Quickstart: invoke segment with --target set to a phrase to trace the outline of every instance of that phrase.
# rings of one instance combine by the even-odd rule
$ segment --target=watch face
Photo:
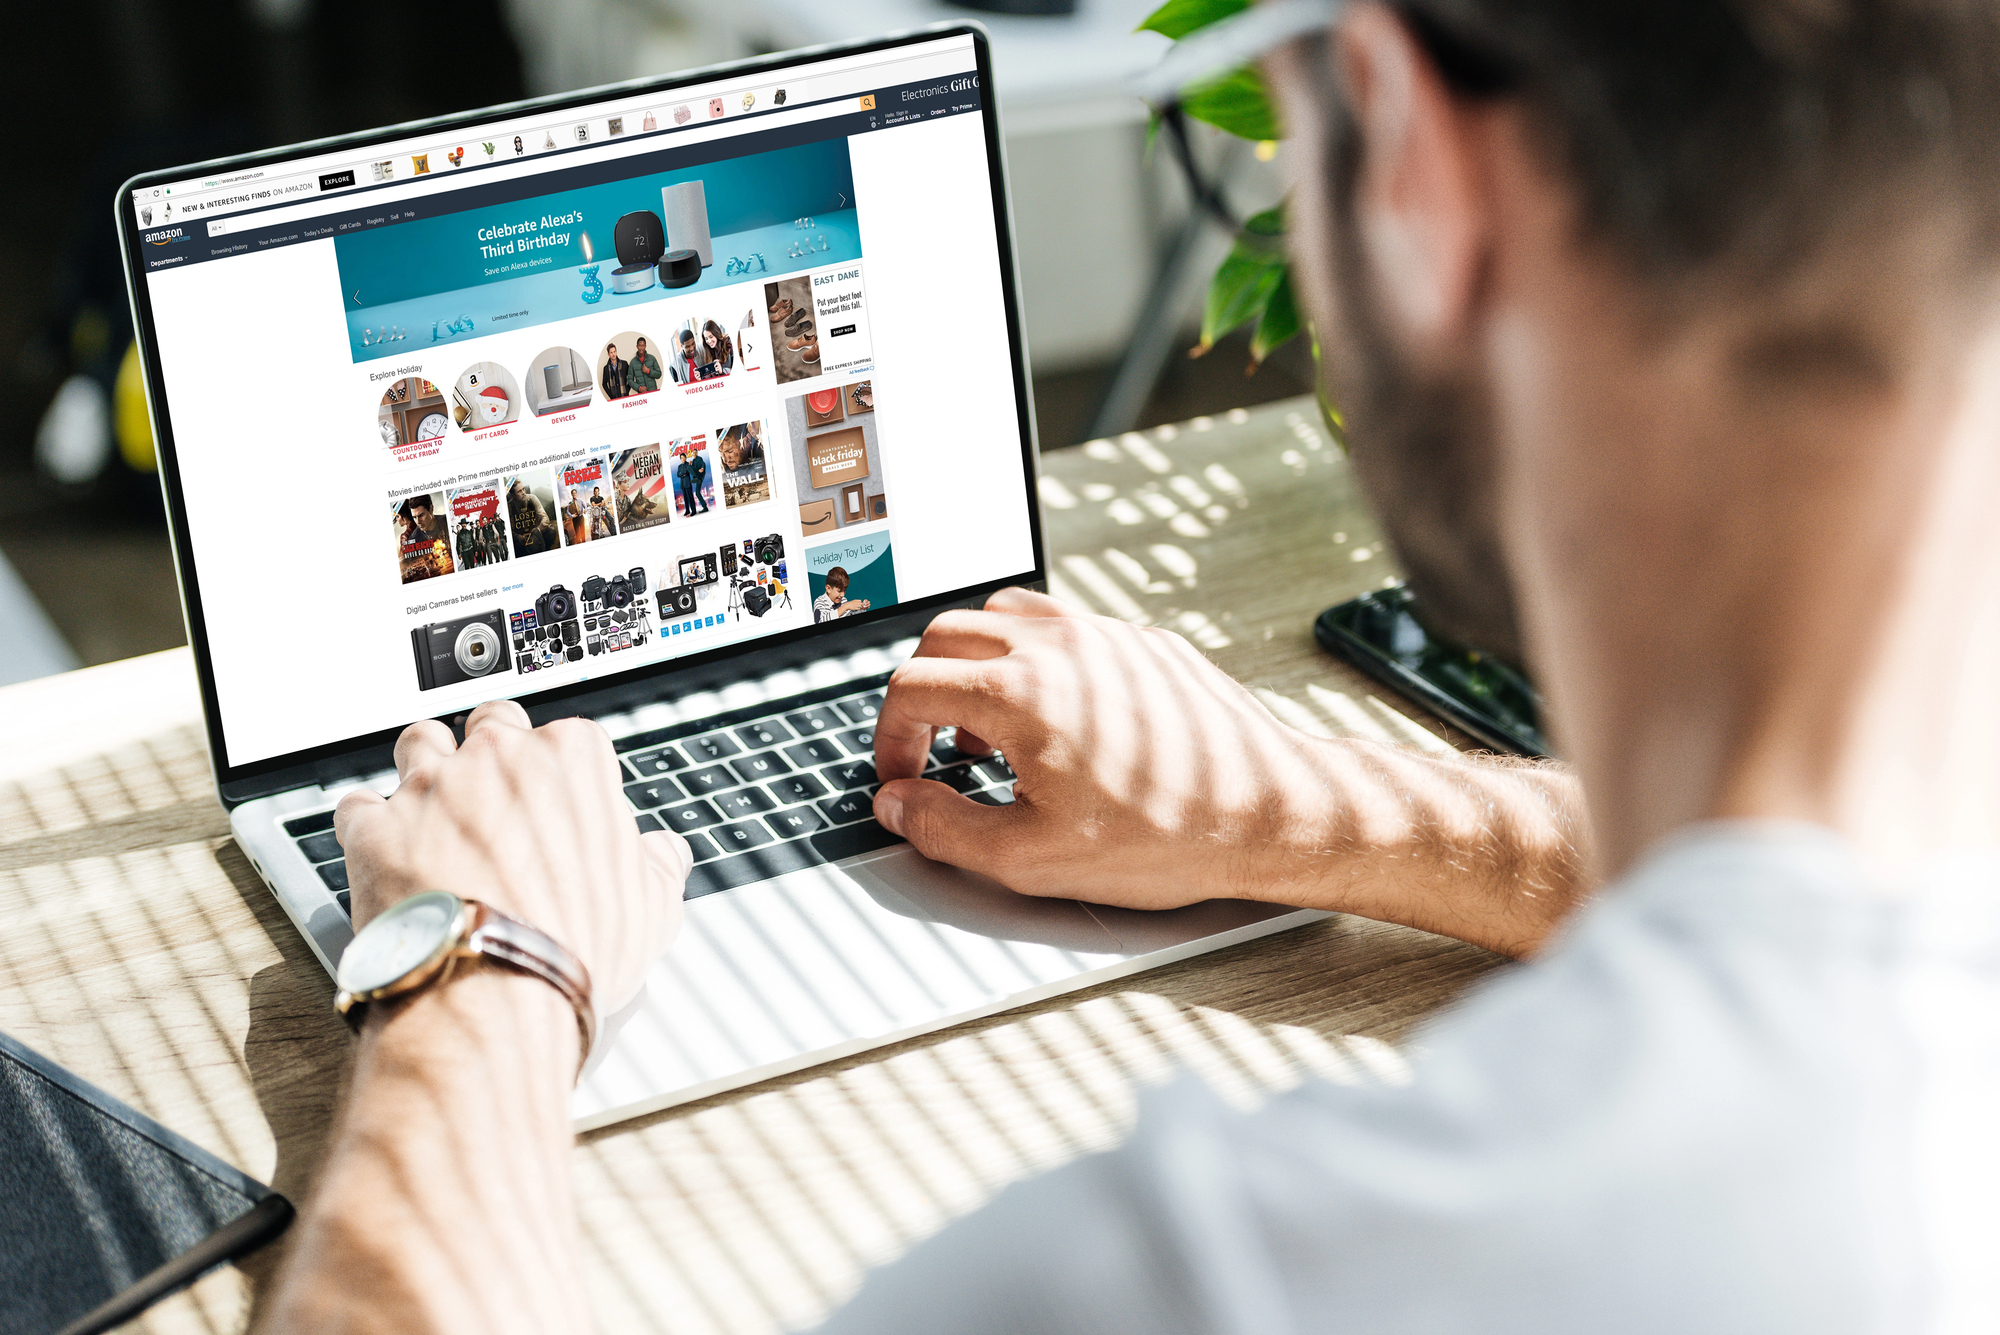
[[[338,969],[338,986],[352,994],[365,994],[390,985],[425,963],[446,945],[457,923],[462,901],[447,891],[429,891],[407,898],[379,916],[356,935],[343,954]]]
[[[442,412],[433,412],[425,415],[419,422],[416,431],[416,439],[421,440],[435,439],[444,435],[447,425],[447,419]]]

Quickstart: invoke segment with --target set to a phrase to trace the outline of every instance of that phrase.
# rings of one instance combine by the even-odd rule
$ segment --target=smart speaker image
[[[627,294],[645,290],[653,286],[655,281],[655,266],[666,247],[660,218],[650,211],[640,210],[622,215],[614,225],[614,243],[619,262],[611,277],[609,286],[613,293]]]
[[[700,280],[702,267],[700,254],[690,249],[675,249],[667,252],[659,261],[658,274],[661,285],[668,288],[689,287]]]
[[[691,250],[696,253],[703,269],[714,263],[704,185],[700,179],[662,187],[667,244],[677,250]]]

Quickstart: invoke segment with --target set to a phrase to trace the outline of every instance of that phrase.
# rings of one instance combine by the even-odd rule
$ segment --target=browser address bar
[[[365,208],[388,207],[466,188],[453,173],[362,196],[321,197],[313,202],[208,220],[205,233],[211,238],[249,230],[262,230]],[[676,132],[664,137],[606,147],[602,153],[581,155],[564,165],[609,162],[677,146],[698,144],[768,129],[792,126],[873,109],[873,95],[858,95],[793,111],[758,116],[751,127],[737,121]],[[477,184],[493,184],[531,177],[548,169],[536,159],[481,170]]]

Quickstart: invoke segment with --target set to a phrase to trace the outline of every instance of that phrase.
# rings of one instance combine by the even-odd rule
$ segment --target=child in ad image
[[[890,535],[884,530],[806,549],[806,563],[815,624],[894,605],[898,600]]]
[[[684,519],[708,513],[714,508],[714,482],[704,433],[674,441],[672,448],[673,459],[672,474],[675,487],[675,502],[679,513]]]
[[[556,469],[561,504],[559,520],[565,547],[615,536],[617,529],[611,506],[608,470],[603,457],[591,457],[560,465]]]

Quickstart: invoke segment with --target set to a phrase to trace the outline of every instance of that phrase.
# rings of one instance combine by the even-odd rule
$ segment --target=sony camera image
[[[515,659],[510,647],[508,614],[497,608],[450,621],[436,623],[410,631],[420,691],[477,680],[501,671],[512,671]]]

